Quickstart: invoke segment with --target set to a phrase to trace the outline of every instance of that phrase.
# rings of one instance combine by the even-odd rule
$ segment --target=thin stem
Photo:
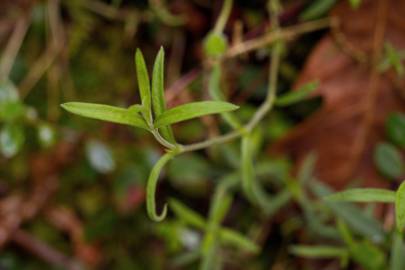
[[[180,153],[188,152],[192,151],[199,150],[209,147],[216,144],[225,143],[233,140],[239,137],[243,134],[245,133],[244,129],[240,129],[240,130],[233,131],[221,136],[216,137],[202,142],[186,145],[182,145],[180,149]]]
[[[17,21],[16,25],[2,56],[0,63],[0,81],[8,78],[15,60],[24,38],[29,25],[29,22],[27,18],[23,16]]]
[[[153,128],[152,130],[151,128],[151,132],[157,141],[165,147],[172,150],[176,148],[176,145],[173,144],[169,142],[164,138],[161,136],[158,130]]]
[[[221,34],[223,31],[225,27],[227,21],[231,12],[232,7],[233,3],[233,0],[224,0],[224,3],[222,7],[221,12],[217,20],[213,31],[215,32],[213,33]]]
[[[271,109],[273,107],[276,96],[276,90],[278,82],[278,71],[280,63],[281,49],[281,45],[279,41],[274,44],[274,48],[272,50],[270,67],[269,78],[269,85],[265,102],[262,104],[248,124],[246,128],[250,131],[258,124]],[[280,30],[278,18],[278,11],[275,10],[271,17],[271,25],[276,36],[280,33]],[[275,6],[277,7],[279,1],[273,1]]]
[[[281,48],[279,43],[276,43],[274,48],[272,50],[270,71],[269,74],[269,85],[267,93],[266,99],[259,108],[254,115],[250,121],[243,127],[237,130],[231,132],[227,134],[198,143],[188,145],[184,145],[180,148],[180,152],[186,152],[198,150],[206,148],[211,146],[217,144],[228,142],[242,136],[248,132],[252,131],[272,108],[276,97],[276,91],[278,80],[278,71],[280,62],[281,54]],[[272,17],[272,26],[274,30],[275,35],[279,35],[280,31],[277,15],[276,12]]]
[[[224,57],[228,58],[232,58],[237,56],[251,51],[256,50],[270,44],[278,40],[286,40],[294,38],[298,35],[322,29],[331,26],[331,19],[321,19],[314,21],[308,22],[295,26],[287,27],[282,30],[277,31],[273,31],[262,36],[257,38],[245,41],[241,43],[237,43],[228,49]]]

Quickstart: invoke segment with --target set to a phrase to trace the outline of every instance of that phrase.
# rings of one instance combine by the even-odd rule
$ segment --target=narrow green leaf
[[[179,201],[173,198],[172,197],[169,201],[170,209],[182,220],[188,224],[195,227],[200,229],[204,229],[205,225],[205,222],[203,217]]]
[[[380,202],[395,203],[395,192],[390,190],[381,189],[373,188],[357,188],[355,189],[351,189],[336,193],[330,195],[325,197],[326,200],[335,201],[341,201],[362,202]]]
[[[211,201],[212,201],[209,212],[209,216],[208,221],[206,232],[203,242],[202,247],[203,254],[207,255],[210,249],[217,247],[218,230],[223,219],[224,219],[232,201],[232,197],[228,193],[228,187],[232,186],[234,182],[234,177],[223,179],[217,187]]]
[[[242,137],[241,146],[241,171],[242,187],[245,194],[248,199],[256,203],[255,188],[255,173],[254,169],[252,151],[251,138],[251,134],[247,134]]]
[[[255,243],[241,234],[231,229],[225,228],[220,228],[219,237],[223,243],[228,245],[233,246],[246,251],[247,252],[256,253],[261,249]],[[174,199],[170,199],[169,203],[172,211],[183,221],[188,224],[204,231],[206,228],[206,224],[203,217],[199,214],[188,207],[179,201]]]
[[[391,141],[397,145],[403,148],[405,148],[405,114],[401,113],[393,113],[388,116],[388,117],[385,123],[385,126],[386,132]]]
[[[396,216],[396,221],[397,229],[402,232],[405,226],[405,181],[403,181],[399,187],[396,192],[395,208]]]
[[[220,231],[220,238],[223,243],[246,251],[247,252],[253,253],[257,253],[260,251],[260,247],[255,243],[251,240],[238,232],[235,231],[227,228],[222,228]]]
[[[319,85],[319,81],[315,81],[307,83],[306,83],[297,90],[291,91],[281,96],[276,99],[275,104],[282,107],[284,106],[288,106],[299,102],[309,97],[310,94],[317,89]]]
[[[363,269],[372,270],[381,270],[385,269],[386,261],[385,253],[376,246],[369,242],[365,241],[364,242],[356,243],[349,247],[350,252],[353,259],[359,264],[365,268]]]
[[[232,200],[232,196],[228,195],[224,189],[220,189],[215,192],[212,200],[212,204],[210,208],[209,217],[206,232],[202,244],[202,258],[201,265],[200,269],[205,270],[215,269],[215,266],[219,263],[217,254],[219,246],[220,246],[219,231],[221,223],[225,216],[231,204]]]
[[[403,174],[404,169],[403,167],[404,165],[401,154],[397,148],[391,144],[387,143],[379,143],[376,147],[374,153],[374,160],[379,171],[385,176],[391,179],[395,179],[399,177]]]
[[[61,105],[64,109],[72,113],[85,117],[122,124],[148,129],[147,125],[141,116],[135,113],[132,113],[130,109],[121,108],[107,105],[99,104],[88,103],[76,102],[69,102]]]
[[[267,204],[264,204],[260,203],[261,207],[262,205],[263,210],[267,217],[273,216],[275,214],[284,206],[291,200],[291,194],[289,190],[286,189],[279,192],[274,196],[270,199],[267,199]],[[263,200],[259,199],[259,203]],[[266,198],[268,197],[267,195]]]
[[[194,102],[178,106],[173,108],[166,111],[157,118],[154,124],[157,128],[179,122],[206,115],[231,111],[238,109],[238,106],[226,102],[212,101],[203,101],[201,102]]]
[[[290,252],[295,255],[308,258],[341,258],[348,255],[348,253],[347,249],[339,247],[329,246],[320,246],[322,245],[316,246],[296,245],[290,247]]]
[[[383,270],[386,262],[385,254],[376,246],[368,241],[356,242],[354,238],[352,233],[346,224],[340,220],[338,220],[338,228],[342,238],[348,247],[351,257],[355,261],[363,267],[368,270]]]
[[[155,196],[157,183],[160,175],[160,173],[165,164],[169,161],[174,157],[174,153],[167,153],[161,157],[159,161],[155,164],[150,173],[149,177],[147,181],[146,196],[146,200],[147,212],[150,218],[154,221],[159,222],[163,220],[166,216],[167,212],[167,204],[164,205],[162,213],[158,216],[156,209]]]
[[[153,110],[155,118],[159,117],[166,110],[166,106],[164,94],[164,52],[163,47],[161,47],[156,57],[153,69],[152,84],[152,102]],[[175,142],[172,130],[170,126],[162,126],[159,130],[163,137],[170,142]]]
[[[405,251],[405,245],[399,232],[393,232],[393,237],[391,249],[390,266],[390,270],[401,270],[405,269],[405,255],[404,257]]]
[[[329,208],[334,215],[340,218],[346,222],[350,227],[352,229],[362,235],[367,237],[375,242],[380,242],[385,238],[385,234],[383,229],[381,225],[375,218],[368,216],[359,208],[352,204],[345,202],[336,202],[325,200],[323,202],[325,206]],[[314,192],[314,194],[319,197],[322,198],[328,195],[332,194],[332,190],[326,184],[316,180],[312,180],[310,185],[307,186]]]
[[[145,112],[143,114],[145,119],[148,123],[153,121],[152,120],[151,97],[150,82],[148,73],[144,58],[142,53],[139,48],[138,50],[137,48],[135,55],[135,61],[136,69],[138,84],[139,91],[141,99],[141,103],[144,107],[145,108]]]
[[[157,55],[155,60],[153,69],[152,86],[152,101],[153,109],[155,117],[157,117],[161,115],[166,109],[166,107],[164,95],[164,51],[162,47],[161,47]]]

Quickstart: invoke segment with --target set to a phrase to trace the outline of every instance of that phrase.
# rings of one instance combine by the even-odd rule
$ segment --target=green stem
[[[155,165],[152,170],[150,174],[147,182],[146,193],[147,194],[146,199],[146,204],[147,212],[150,218],[154,221],[158,222],[162,221],[165,217],[167,213],[167,204],[165,204],[161,213],[162,214],[157,214],[156,208],[155,195],[156,191],[157,183],[159,179],[160,173],[165,164],[173,158],[177,153],[171,152],[172,153],[167,153],[161,157],[159,161]]]
[[[272,51],[269,76],[269,85],[266,100],[262,104],[248,123],[243,127],[237,130],[228,133],[224,135],[201,142],[193,144],[187,145],[183,145],[180,150],[180,152],[188,152],[203,149],[211,146],[216,144],[225,143],[233,140],[242,136],[247,133],[251,132],[260,122],[273,107],[276,96],[276,91],[278,80],[278,72],[280,63],[281,55],[281,43],[276,43]],[[272,22],[273,31],[277,34],[281,31],[279,26],[277,12],[274,12],[271,20]]]
[[[151,132],[155,138],[160,144],[169,149],[172,150],[176,148],[176,145],[175,145],[171,143],[161,136],[158,130],[153,128],[152,130],[151,128]]]
[[[221,12],[216,22],[216,24],[213,31],[214,33],[221,34],[223,31],[225,27],[227,21],[231,12],[232,7],[233,3],[233,0],[224,0],[224,3],[222,7]]]

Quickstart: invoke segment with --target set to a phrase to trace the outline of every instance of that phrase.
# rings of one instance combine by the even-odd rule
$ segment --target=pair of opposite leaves
[[[128,108],[123,108],[101,104],[78,102],[70,102],[60,105],[69,112],[85,117],[117,123],[143,128],[148,130],[159,129],[165,139],[173,142],[170,126],[172,124],[206,115],[226,112],[238,109],[238,106],[227,102],[219,101],[204,101],[187,103],[170,109],[166,109],[164,94],[164,52],[162,47],[155,60],[152,79],[152,88],[151,86],[145,62],[141,51],[138,49],[135,55],[135,59],[141,103],[133,105]]]

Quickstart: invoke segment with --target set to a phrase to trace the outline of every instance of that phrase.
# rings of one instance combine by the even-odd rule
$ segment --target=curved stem
[[[151,132],[157,141],[162,145],[167,148],[171,150],[176,148],[176,145],[175,145],[171,143],[161,136],[158,130],[158,129],[153,128],[152,130],[151,128]]]
[[[162,156],[160,160],[156,163],[151,172],[148,179],[147,183],[146,194],[147,194],[146,199],[146,204],[147,212],[149,216],[152,220],[157,222],[161,221],[166,217],[167,211],[167,204],[165,204],[161,213],[162,214],[157,214],[156,208],[155,195],[156,191],[157,183],[159,179],[160,173],[165,164],[173,158],[177,153],[171,152]]]

